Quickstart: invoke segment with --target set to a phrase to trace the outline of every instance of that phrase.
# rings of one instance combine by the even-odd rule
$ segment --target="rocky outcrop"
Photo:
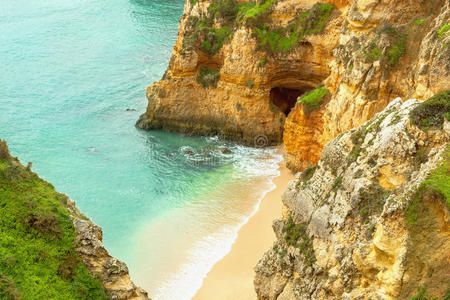
[[[287,165],[293,170],[298,171],[317,163],[320,152],[326,142],[349,129],[359,126],[385,107],[394,97],[425,99],[447,87],[449,82],[450,60],[449,33],[439,34],[440,28],[449,22],[450,12],[448,0],[424,1],[327,0],[320,4],[313,1],[299,0],[261,1],[257,4],[245,1],[187,0],[180,23],[178,36],[168,68],[162,80],[147,88],[148,108],[136,124],[143,129],[159,128],[191,134],[217,135],[251,145],[261,146],[254,140],[264,135],[264,145],[285,142],[287,155]],[[325,99],[316,113],[306,114],[296,100],[298,96],[315,88],[322,82],[330,92],[330,96]]]
[[[283,205],[282,218],[274,222],[273,226],[277,239],[272,249],[266,252],[256,267],[255,288],[259,299],[410,299],[420,287],[423,293],[440,296],[450,292],[450,201],[448,193],[448,185],[450,165],[450,122],[441,116],[449,109],[448,91],[447,96],[435,103],[436,114],[428,107],[419,107],[419,100],[409,100],[403,103],[400,98],[395,99],[383,111],[359,128],[345,132],[326,144],[317,165],[298,174],[296,180],[291,181],[282,199]],[[419,111],[428,117],[418,123],[410,117]]]
[[[334,8],[329,16],[320,21],[322,36],[311,34],[305,39],[285,51],[270,49],[262,45],[264,37],[259,39],[255,35],[257,28],[267,26],[271,30],[287,28],[288,24],[302,13],[310,13],[309,21],[313,25],[317,25],[320,15],[319,9],[313,7],[314,3],[307,1],[260,1],[266,3],[272,3],[257,13],[255,18],[240,16],[236,8],[232,13],[232,20],[225,20],[220,14],[228,8],[215,8],[220,1],[209,0],[201,1],[193,1],[187,0],[185,6],[184,13],[179,26],[178,38],[172,54],[168,68],[162,80],[153,84],[147,89],[148,107],[137,123],[139,127],[146,129],[158,128],[190,134],[209,135],[216,135],[254,146],[254,138],[263,134],[266,138],[266,145],[281,143],[285,119],[290,110],[295,104],[297,96],[315,87],[331,73],[328,65],[332,60],[332,51],[338,44],[339,24],[343,22],[339,9]],[[217,82],[205,87],[199,79],[202,66],[218,71]],[[232,27],[229,38],[219,42],[218,33],[212,29],[207,29],[206,38],[203,29],[208,21],[210,28],[218,29],[227,26]],[[219,50],[214,53],[208,53],[203,44],[206,40]],[[223,5],[235,5],[235,1],[225,0]]]
[[[147,292],[133,283],[130,278],[128,269],[125,263],[111,256],[105,248],[102,242],[103,233],[101,228],[80,212],[74,201],[67,198],[67,207],[71,215],[76,234],[75,240],[76,246],[75,250],[86,266],[91,274],[98,278],[104,287],[107,294],[113,299],[149,299]]]

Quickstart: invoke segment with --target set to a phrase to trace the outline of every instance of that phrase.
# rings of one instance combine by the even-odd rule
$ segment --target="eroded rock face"
[[[342,21],[340,25],[338,45],[334,48],[330,65],[330,75],[323,81],[332,94],[330,101],[321,108],[322,116],[321,125],[312,131],[303,131],[310,121],[298,122],[300,110],[296,110],[288,117],[286,128],[295,126],[297,130],[290,129],[285,132],[284,141],[288,154],[287,161],[293,170],[302,170],[306,166],[316,164],[320,157],[303,154],[307,139],[321,148],[330,140],[339,134],[362,124],[378,112],[385,108],[388,103],[396,97],[425,99],[447,88],[450,81],[450,50],[448,45],[450,37],[439,38],[437,32],[450,18],[449,1],[437,1],[432,3],[428,1],[393,1],[389,0],[379,1],[366,0],[364,1],[350,1],[342,9]]]
[[[111,299],[149,299],[147,292],[135,285],[130,278],[128,269],[125,263],[109,255],[102,242],[102,229],[79,211],[74,201],[68,198],[67,203],[67,207],[71,215],[76,234],[75,242],[77,246],[75,250],[79,255],[91,274],[98,277]]]
[[[327,142],[339,134],[362,124],[384,108],[395,97],[424,99],[446,88],[449,82],[450,58],[449,36],[437,37],[437,31],[448,22],[450,12],[448,0],[420,1],[327,0],[322,2],[332,4],[336,7],[327,20],[324,29],[319,33],[305,35],[298,44],[289,51],[279,51],[269,52],[259,47],[254,28],[247,21],[233,25],[232,37],[216,54],[209,56],[196,45],[187,48],[192,19],[208,16],[208,8],[213,0],[193,1],[187,0],[180,23],[177,41],[172,54],[169,66],[162,80],[147,88],[148,108],[138,121],[137,126],[146,129],[158,128],[197,135],[216,135],[254,146],[255,136],[266,135],[268,144],[285,143],[287,152],[287,164],[293,170],[301,170],[318,162],[320,151]],[[315,88],[322,81],[329,90],[331,96],[311,118],[305,118],[302,108],[291,107],[287,110],[273,104],[273,89],[295,89],[301,94]],[[278,0],[272,7],[265,24],[269,28],[288,26],[289,22],[314,7],[316,1],[296,0]],[[203,66],[220,71],[220,77],[214,86],[204,87],[196,80]],[[223,22],[216,18],[212,27],[219,28]],[[313,150],[305,151],[311,144]]]
[[[285,109],[277,106],[271,100],[271,92],[272,88],[297,90],[299,95],[314,88],[330,74],[329,64],[332,60],[332,51],[338,44],[339,25],[343,20],[340,16],[341,12],[336,8],[328,19],[322,36],[312,35],[301,42],[289,52],[277,52],[270,54],[267,50],[258,50],[258,42],[254,35],[254,28],[245,22],[235,26],[231,40],[223,46],[218,53],[210,57],[197,48],[187,49],[185,45],[188,34],[190,18],[200,18],[208,15],[208,7],[213,1],[197,1],[194,5],[188,0],[185,5],[184,13],[179,26],[178,38],[172,54],[169,66],[162,80],[149,86],[146,93],[149,101],[147,110],[137,122],[137,126],[146,129],[158,128],[190,134],[207,135],[217,135],[253,146],[255,137],[259,135],[266,135],[268,145],[282,143],[283,126],[286,118]],[[306,11],[313,6],[314,2],[289,0],[276,2],[270,15],[272,22],[269,26],[285,26],[302,11]],[[215,86],[205,88],[196,80],[202,66],[220,70],[220,78]],[[220,27],[221,21],[216,19],[213,26]]]
[[[445,160],[447,164],[450,159],[450,122],[444,121],[443,129],[430,129],[424,132],[410,122],[409,113],[421,101],[411,99],[403,103],[398,97],[371,120],[358,129],[345,132],[325,145],[317,167],[299,173],[296,180],[291,181],[283,197],[283,217],[272,224],[277,237],[272,249],[266,252],[256,267],[255,288],[259,299],[410,299],[419,286],[427,286],[430,295],[443,295],[450,284],[450,212],[441,196],[423,188],[423,181]]]

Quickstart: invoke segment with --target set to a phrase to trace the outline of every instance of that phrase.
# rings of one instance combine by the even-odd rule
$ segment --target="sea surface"
[[[272,179],[278,175],[278,164],[281,158],[276,149],[253,149],[221,141],[216,138],[189,137],[158,131],[145,132],[134,127],[135,121],[146,108],[145,87],[161,78],[167,66],[177,33],[179,19],[183,12],[184,0],[35,0],[0,0],[0,138],[6,139],[13,154],[24,163],[32,161],[34,171],[76,201],[81,210],[103,228],[105,244],[110,253],[128,263],[132,279],[147,290],[153,299],[190,299],[200,287],[203,279],[212,266],[229,251],[239,229],[256,210],[263,195],[273,188]]]

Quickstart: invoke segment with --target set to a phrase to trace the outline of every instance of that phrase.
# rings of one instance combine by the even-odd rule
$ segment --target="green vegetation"
[[[430,98],[413,109],[410,113],[411,124],[412,123],[416,125],[421,129],[425,131],[432,127],[442,128],[444,122],[444,118],[450,121],[450,90],[446,90],[439,93]]]
[[[261,16],[265,16],[269,13],[270,9],[275,2],[275,0],[266,0],[261,3],[257,3],[253,1],[240,4],[237,17],[239,23],[250,20],[252,21],[256,20]]]
[[[319,166],[312,166],[314,167],[310,167],[304,170],[301,175],[301,181],[305,183],[310,180],[313,176],[318,167]]]
[[[443,201],[448,209],[450,210],[450,145],[448,145],[444,151],[442,159],[440,163],[422,183],[415,194],[413,199],[410,203],[405,213],[406,223],[413,226],[417,221],[419,212],[423,210],[419,207],[422,205],[422,200],[425,195],[431,195]]]
[[[320,108],[320,107],[323,97],[329,93],[328,89],[323,87],[319,87],[308,93],[299,98],[298,101],[299,102],[305,107],[305,112],[309,113],[308,112],[314,109],[316,109]]]
[[[378,215],[382,212],[384,204],[386,200],[389,196],[390,192],[384,189],[376,183],[372,183],[372,184],[365,188],[361,188],[359,191],[359,198],[358,196],[359,201],[357,207],[357,213],[366,224],[369,220],[370,215]]]
[[[258,65],[258,67],[262,67],[265,66],[265,65],[267,62],[268,61],[267,58],[266,58],[259,60]]]
[[[376,45],[374,41],[372,41],[369,45],[364,51],[364,55],[374,60],[376,60],[380,58],[382,54],[382,51]]]
[[[255,84],[253,79],[249,79],[249,81],[248,79],[245,85],[250,88],[253,88]]]
[[[54,190],[53,186],[25,168],[17,161],[10,156],[5,142],[0,140],[0,299],[104,299],[108,298],[98,280],[94,279],[87,270],[74,251],[75,232],[67,210],[62,203],[68,198]]]
[[[340,176],[336,178],[332,186],[332,190],[335,191],[341,188],[342,186],[342,177]]]
[[[450,300],[450,289],[449,289],[443,294],[441,298],[440,298],[437,296],[432,296],[428,294],[427,287],[425,286],[421,286],[417,288],[417,290],[416,295],[412,296],[411,299],[412,300],[436,300],[440,299],[445,300]]]
[[[370,42],[368,46],[362,50],[362,54],[366,57],[372,61],[376,60],[380,60],[386,62],[391,68],[395,67],[402,56],[406,54],[406,50],[407,34],[398,31],[395,27],[387,26],[379,31],[376,38]],[[386,50],[385,54],[383,54],[383,50],[378,47],[377,42],[382,34],[387,34],[389,38],[390,42],[390,46]]]
[[[293,246],[299,249],[301,254],[304,256],[306,264],[311,266],[316,260],[312,243],[312,240],[308,236],[306,231],[307,229],[306,225],[302,224],[295,224],[292,218],[289,218],[288,222],[284,226],[282,231],[285,233],[285,240],[288,245]]]
[[[266,0],[259,3],[253,1],[238,4],[236,0],[214,0],[208,8],[207,16],[201,18],[195,17],[190,17],[187,22],[187,28],[184,39],[183,48],[191,51],[194,47],[199,49],[209,56],[212,56],[219,52],[223,45],[230,40],[236,27],[242,24],[253,29],[254,35],[258,40],[258,45],[260,49],[264,49],[271,53],[276,52],[287,52],[297,45],[306,35],[321,33],[334,7],[332,4],[316,4],[309,10],[301,14],[290,22],[288,26],[284,27],[270,28],[271,21],[268,17],[275,0]],[[264,63],[259,65],[263,67]]]
[[[317,3],[309,10],[300,14],[285,27],[279,27],[271,29],[267,25],[262,22],[256,25],[254,32],[257,39],[259,48],[264,49],[271,53],[276,52],[290,52],[306,35],[317,34],[322,32],[330,15],[334,8],[334,6],[330,4],[325,4]]]
[[[446,23],[448,24],[444,24],[437,32],[437,34],[438,38],[442,39],[445,38],[446,34],[450,29],[450,24]]]
[[[192,6],[195,6],[197,2],[197,0],[190,0]]]
[[[450,145],[447,146],[444,152],[442,161],[437,168],[433,170],[429,176],[422,184],[426,188],[435,192],[441,195],[445,201],[446,206],[450,211]]]
[[[424,24],[425,20],[424,18],[418,18],[420,19],[416,19],[410,24],[413,26],[420,26]]]
[[[207,66],[203,65],[205,66],[201,66],[199,73],[197,77],[197,81],[205,88],[208,88],[209,86],[216,87],[218,81],[220,77],[220,73],[219,70],[213,69],[209,69]]]

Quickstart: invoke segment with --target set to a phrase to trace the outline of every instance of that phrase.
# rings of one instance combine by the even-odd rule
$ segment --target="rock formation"
[[[361,0],[328,0],[321,3],[303,0],[267,0],[256,2],[224,0],[187,0],[180,23],[178,37],[166,72],[162,80],[148,87],[147,96],[149,101],[147,110],[136,123],[143,129],[161,128],[187,134],[216,135],[254,146],[285,143],[288,167],[297,172],[315,164],[325,143],[346,130],[360,125],[385,107],[394,97],[425,99],[449,86],[450,37],[447,32],[439,34],[439,30],[448,23],[450,12],[448,0],[425,1]],[[296,98],[314,89],[322,84],[330,91],[317,108],[308,113]]]
[[[273,226],[277,239],[272,249],[266,252],[256,267],[255,288],[259,299],[409,299],[419,291],[424,294],[439,296],[443,295],[450,296],[450,210],[449,180],[450,168],[450,92],[446,91],[423,104],[417,100],[402,101],[398,98],[391,102],[385,109],[359,128],[345,132],[326,144],[317,165],[298,174],[296,180],[291,181],[283,197],[283,207],[282,218],[274,222]]]
[[[99,278],[107,293],[111,299],[131,299],[135,300],[142,299],[142,300],[149,299],[147,292],[141,288],[137,287],[130,279],[128,268],[125,263],[116,258],[112,257],[105,248],[102,242],[103,233],[101,228],[80,212],[74,201],[68,198],[67,201],[67,207],[71,215],[76,234],[75,240],[76,246],[75,250],[91,273],[95,276]]]

